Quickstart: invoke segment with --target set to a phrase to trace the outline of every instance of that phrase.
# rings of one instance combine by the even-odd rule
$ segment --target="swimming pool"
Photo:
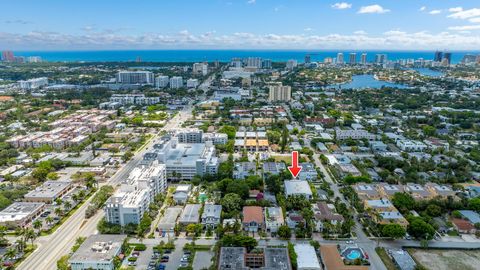
[[[351,260],[355,260],[361,257],[361,255],[360,251],[353,249],[352,248],[346,256],[347,259]]]

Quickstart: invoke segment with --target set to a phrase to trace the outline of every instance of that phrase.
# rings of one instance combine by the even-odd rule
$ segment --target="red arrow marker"
[[[298,165],[298,151],[292,151],[292,166],[289,166],[288,168],[294,178],[296,178],[302,169],[302,167]]]

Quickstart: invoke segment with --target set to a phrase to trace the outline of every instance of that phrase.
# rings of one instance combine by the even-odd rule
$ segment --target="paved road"
[[[355,212],[354,217],[355,225],[353,229],[357,237],[357,245],[362,248],[368,253],[371,265],[371,269],[376,270],[385,270],[387,269],[380,258],[375,251],[375,247],[377,247],[376,242],[369,239],[363,231],[362,226],[357,220]],[[318,154],[314,154],[314,161],[317,167],[319,167],[324,176],[325,180],[329,183],[335,197],[339,197],[345,204],[349,205],[349,203],[340,192],[339,186],[333,180],[329,174],[325,167],[321,162]]]
[[[94,216],[87,220],[84,219],[85,211],[92,197],[84,204],[63,224],[51,235],[39,238],[36,242],[38,246],[37,250],[28,257],[19,265],[17,269],[22,270],[30,270],[34,269],[45,270],[56,269],[56,262],[60,257],[69,253],[76,239],[81,236],[89,236],[96,233],[96,224],[100,221],[104,214],[101,210]],[[134,157],[122,167],[118,170],[116,174],[110,178],[106,184],[115,185],[120,184],[122,180],[126,178],[130,172],[138,163],[142,158],[144,153],[151,148],[156,141],[156,136],[149,141],[145,147],[138,151]],[[184,121],[191,117],[192,106],[187,106],[168,122],[163,129],[168,130],[179,128]]]

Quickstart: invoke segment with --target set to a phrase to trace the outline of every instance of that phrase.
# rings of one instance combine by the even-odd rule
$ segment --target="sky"
[[[378,49],[401,50],[480,50],[480,0],[347,0],[343,1],[313,0],[101,0],[2,0],[0,22],[0,49],[21,50],[104,50],[127,49]]]

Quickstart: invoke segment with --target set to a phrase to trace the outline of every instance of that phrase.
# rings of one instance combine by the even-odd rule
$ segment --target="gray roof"
[[[52,198],[52,199],[71,185],[71,182],[63,181],[47,181],[42,184],[42,185],[31,191],[26,194],[25,197],[26,199],[41,198]]]
[[[480,215],[478,213],[471,210],[460,210],[461,215],[465,217],[467,219],[473,224],[478,223],[480,223]]]
[[[416,266],[415,262],[410,255],[406,251],[402,250],[393,249],[389,249],[388,252],[397,266],[400,270],[414,270]]]
[[[124,235],[110,235],[98,234],[89,236],[82,244],[76,252],[70,257],[69,262],[88,262],[92,261],[99,262],[111,261],[113,257],[119,254],[122,245],[124,240],[128,236]]]
[[[285,184],[285,192],[287,195],[306,194],[311,196],[312,194],[309,184],[307,181],[295,180],[289,180],[284,182]]]
[[[179,219],[179,222],[182,223],[197,223],[199,220],[199,211],[201,207],[201,205],[199,204],[187,204],[183,210]]]
[[[220,219],[222,208],[222,206],[220,205],[205,204],[204,207],[203,213],[202,214],[202,218],[205,218],[212,217]]]

